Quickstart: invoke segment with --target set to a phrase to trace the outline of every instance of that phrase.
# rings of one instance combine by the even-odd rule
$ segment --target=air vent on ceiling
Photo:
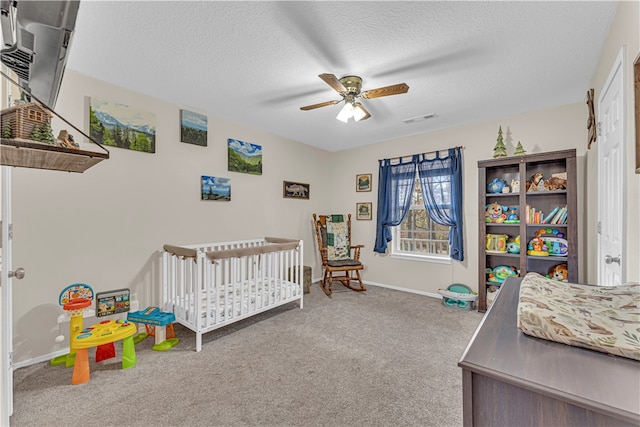
[[[402,122],[406,124],[418,122],[437,117],[438,116],[434,113],[424,114],[426,115],[417,116],[415,117],[402,120]]]

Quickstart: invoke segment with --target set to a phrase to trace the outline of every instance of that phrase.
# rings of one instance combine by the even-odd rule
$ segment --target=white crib
[[[162,311],[174,312],[177,322],[196,332],[196,351],[200,351],[202,346],[202,334],[290,302],[298,301],[302,310],[303,306],[302,274],[303,270],[303,241],[279,238],[266,237],[261,239],[181,246],[165,245],[162,255],[163,282]]]

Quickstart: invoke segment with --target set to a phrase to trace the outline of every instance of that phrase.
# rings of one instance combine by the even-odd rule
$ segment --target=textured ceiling
[[[537,2],[384,1],[380,2],[341,1],[321,2],[107,1],[82,0],[67,67],[92,77],[162,99],[194,111],[226,119],[333,152],[415,134],[576,102],[583,101],[618,2]],[[362,76],[364,90],[405,82],[410,88],[407,94],[361,100],[372,116],[366,121],[343,123],[335,119],[343,104],[302,112],[299,107],[341,98],[337,93],[317,76],[322,73]],[[406,125],[401,120],[435,112],[436,118]]]

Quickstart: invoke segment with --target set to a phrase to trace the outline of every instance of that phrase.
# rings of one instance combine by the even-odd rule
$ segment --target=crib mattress
[[[574,284],[548,279],[536,273],[528,273],[521,282],[517,315],[518,328],[524,333],[535,337],[638,360],[640,360],[640,284],[629,284],[612,287],[606,287]]]
[[[270,306],[284,300],[297,297],[300,292],[300,285],[292,282],[281,282],[277,284],[273,283],[254,282],[250,284],[246,282],[240,286],[224,285],[201,294],[200,301],[200,312],[202,318],[209,317],[214,319],[214,322],[224,322],[225,318],[232,318],[250,312]],[[196,295],[188,294],[182,297],[177,297],[172,301],[174,310],[179,318],[183,314],[188,319],[194,319],[195,307],[194,302]],[[220,310],[220,314],[216,316],[218,306]],[[181,307],[184,311],[175,309]]]

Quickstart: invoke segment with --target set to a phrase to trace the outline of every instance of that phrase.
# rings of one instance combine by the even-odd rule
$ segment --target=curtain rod
[[[426,152],[413,154],[409,155],[394,157],[388,159],[389,160],[391,161],[396,160],[400,160],[406,157],[411,157],[417,154],[420,155],[420,154],[425,155],[431,154],[438,153],[442,151],[447,151],[450,149],[446,148],[448,149],[443,149]],[[451,148],[459,148],[462,150],[466,148],[463,146],[457,146]],[[386,159],[379,159],[379,161],[386,160],[388,160]]]

